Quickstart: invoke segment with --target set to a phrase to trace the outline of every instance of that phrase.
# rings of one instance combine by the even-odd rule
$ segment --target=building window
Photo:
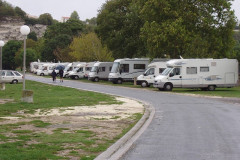
[[[209,72],[209,67],[200,67],[200,72]]]
[[[145,64],[134,64],[134,69],[145,69]]]
[[[197,74],[197,67],[187,67],[187,71],[186,69],[187,73],[188,74]]]

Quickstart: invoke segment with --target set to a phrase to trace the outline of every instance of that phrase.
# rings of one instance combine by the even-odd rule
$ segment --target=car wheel
[[[12,80],[12,84],[17,84],[19,82],[16,80]]]
[[[41,72],[40,76],[44,76],[43,72],[42,74]]]
[[[122,84],[122,79],[118,79],[117,82],[117,84]]]
[[[79,76],[74,76],[74,79],[79,79]]]
[[[167,91],[172,91],[173,86],[172,85],[171,83],[168,83],[164,85],[164,90]]]
[[[148,87],[149,86],[147,82],[145,81],[144,80],[141,84],[141,87]]]
[[[216,87],[213,85],[209,85],[208,88],[209,91],[214,91]]]
[[[97,77],[95,77],[94,80],[94,82],[99,82],[99,78]]]

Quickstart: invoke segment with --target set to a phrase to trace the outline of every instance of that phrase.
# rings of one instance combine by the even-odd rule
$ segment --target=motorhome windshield
[[[114,62],[111,70],[111,73],[117,73],[119,70],[120,63],[118,62]]]
[[[169,67],[165,69],[162,73],[162,75],[168,76],[167,75],[173,70],[171,69],[174,69]]]
[[[77,72],[79,68],[80,67],[77,67],[72,70],[75,72]]]
[[[154,70],[156,69],[152,68],[150,68],[146,70],[144,74],[144,75],[148,76],[149,75],[154,75]]]
[[[93,66],[91,70],[91,72],[97,72],[98,68],[98,66]]]

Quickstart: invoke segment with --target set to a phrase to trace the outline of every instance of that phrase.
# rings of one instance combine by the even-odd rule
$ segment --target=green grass
[[[0,99],[14,99],[14,102],[10,102],[5,104],[0,104],[0,116],[7,116],[20,110],[23,110],[28,113],[33,113],[37,109],[49,109],[58,107],[81,106],[92,106],[100,103],[109,104],[118,103],[113,96],[93,92],[83,91],[78,91],[80,90],[65,87],[49,85],[31,81],[26,81],[26,89],[33,90],[34,94],[34,103],[29,103],[21,102],[22,88],[22,84],[6,84],[6,88],[4,91],[0,91]]]
[[[227,97],[231,97],[240,98],[240,86],[232,88],[216,88],[216,90],[214,91],[201,91],[200,89],[196,90],[198,89],[190,89],[178,88],[174,88],[172,92],[175,93],[181,93],[185,94],[184,93],[200,95],[207,96],[214,96]]]
[[[55,125],[36,117],[31,120],[17,123],[0,125],[0,159],[5,160],[36,159],[71,159],[68,157],[76,157],[81,160],[92,160],[100,153],[104,151],[112,144],[121,137],[129,130],[130,130],[141,117],[136,115],[135,115],[129,119],[133,123],[129,123],[125,129],[124,127],[122,133],[112,139],[104,138],[100,139],[98,138],[99,134],[92,131],[86,126],[77,129],[69,128],[55,128]],[[88,106],[90,107],[97,104],[121,104],[112,96],[98,93],[83,91],[66,87],[56,86],[29,81],[26,81],[26,89],[34,91],[34,103],[27,103],[21,102],[22,84],[18,84],[14,85],[10,84],[6,84],[6,90],[0,92],[0,99],[12,99],[15,101],[4,104],[0,104],[0,117],[9,116],[13,115],[17,116],[18,111],[21,110],[25,113],[32,113],[37,109],[47,110],[55,108],[74,106]],[[57,154],[69,149],[68,155],[62,156]],[[51,133],[45,133],[45,130],[54,129]],[[4,122],[6,120],[1,117],[0,122]],[[24,114],[20,114],[22,119],[25,119]],[[116,116],[112,119],[117,119],[120,117]]]

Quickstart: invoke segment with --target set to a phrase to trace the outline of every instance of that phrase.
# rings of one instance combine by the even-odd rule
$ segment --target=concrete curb
[[[146,129],[148,127],[152,120],[155,114],[155,108],[150,105],[145,103],[144,105],[145,107],[145,111],[143,116],[142,117],[133,128],[120,139],[111,146],[104,152],[95,158],[95,160],[117,160],[121,158],[130,148],[133,144]],[[144,103],[143,101],[142,103]]]

